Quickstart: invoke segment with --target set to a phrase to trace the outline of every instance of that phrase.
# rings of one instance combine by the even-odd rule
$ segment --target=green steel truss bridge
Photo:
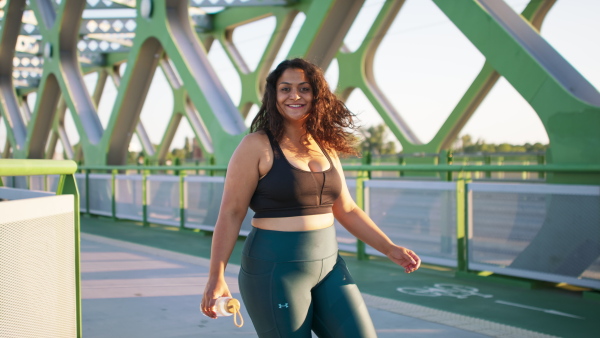
[[[191,171],[223,171],[238,142],[248,131],[244,120],[254,105],[259,105],[265,78],[289,37],[293,37],[287,56],[307,58],[326,70],[335,59],[340,70],[336,91],[344,100],[355,90],[361,90],[401,144],[405,154],[444,154],[502,76],[533,109],[542,123],[550,142],[545,165],[453,165],[443,156],[406,158],[406,165],[357,165],[344,167],[359,174],[347,180],[357,202],[395,242],[409,243],[427,263],[455,271],[457,276],[472,279],[486,273],[527,279],[507,282],[532,284],[536,281],[568,284],[584,288],[587,296],[597,302],[600,277],[600,93],[538,33],[555,0],[530,0],[520,14],[501,0],[431,0],[486,59],[482,68],[429,143],[422,142],[377,84],[374,74],[375,54],[406,2],[402,0],[384,1],[358,49],[350,52],[343,41],[367,1],[361,0],[0,0],[0,128],[6,128],[5,148],[0,150],[0,229],[19,230],[0,236],[8,250],[1,250],[0,259],[13,264],[38,264],[41,259],[67,266],[76,283],[68,287],[66,302],[71,330],[81,336],[81,316],[79,270],[79,214],[110,217],[107,222],[135,221],[144,225],[167,225],[195,231],[213,231],[224,182],[223,175],[186,175]],[[163,164],[181,122],[186,120],[203,152],[214,155],[215,165],[172,168],[176,174],[163,174],[165,166],[124,167],[133,137],[138,138],[146,158]],[[556,300],[556,310],[524,305],[527,311],[539,310],[566,316],[526,320],[520,327],[543,332],[596,332],[595,304],[585,302],[581,312],[562,308],[571,301]],[[170,86],[174,103],[160,144],[154,146],[140,116],[156,71],[164,74]],[[275,27],[255,69],[250,66],[232,39],[235,28],[267,18],[275,18]],[[207,54],[219,42],[242,82],[240,104],[232,101]],[[541,178],[534,182],[488,182],[469,179],[468,172],[485,172],[488,179],[492,172],[531,172]],[[340,248],[362,259],[378,254],[336,224]],[[430,176],[425,180],[369,179],[369,171],[392,171]],[[449,295],[438,280],[401,291],[407,294]],[[98,114],[99,103],[110,87],[117,91],[107,124],[103,125]],[[16,295],[15,287],[46,278],[15,277],[0,285],[0,294]],[[31,263],[18,263],[23,251],[34,253],[39,248],[51,248],[61,257],[66,249],[74,256],[59,262],[46,252],[29,256]],[[99,220],[86,217],[87,231],[109,236],[114,227],[93,227]],[[65,127],[69,113],[79,136],[79,146],[72,145]],[[73,161],[51,161],[59,142],[67,158],[85,164],[81,173]],[[521,306],[521,293],[502,300],[501,306]],[[32,310],[17,297],[22,307],[11,309],[16,319]],[[54,228],[63,230],[65,247],[56,247]],[[46,330],[45,311],[30,322]],[[84,77],[95,73],[95,89],[89,92]],[[305,17],[295,37],[291,34],[293,24],[299,16]],[[43,309],[55,310],[56,301],[49,295]],[[247,216],[240,233],[247,234],[251,226]],[[30,110],[27,96],[35,94],[35,106]],[[23,299],[39,296],[23,288]],[[9,274],[16,270],[8,264],[0,264]],[[180,248],[180,238],[165,249]],[[131,229],[118,232],[123,238],[131,235]],[[373,283],[374,295],[384,282]],[[35,289],[54,290],[54,286],[31,287]],[[152,240],[163,241],[164,236],[155,236]],[[33,303],[42,310],[38,297]]]
[[[401,144],[405,153],[437,153],[448,148],[500,77],[504,77],[531,106],[539,117],[550,139],[547,164],[592,166],[600,164],[600,93],[539,34],[540,27],[556,0],[531,0],[522,13],[516,13],[503,1],[489,0],[432,1],[486,58],[485,64],[431,141],[422,143],[380,89],[374,77],[374,54],[406,1],[385,1],[361,45],[353,53],[344,47],[343,40],[364,4],[364,0],[33,0],[1,0],[0,5],[0,109],[7,137],[1,157],[40,159],[52,158],[59,141],[68,158],[90,165],[124,165],[132,137],[138,137],[145,156],[158,164],[163,162],[182,118],[186,119],[203,151],[214,155],[216,164],[226,164],[235,146],[247,131],[244,120],[253,105],[259,105],[264,80],[296,17],[302,13],[305,18],[287,56],[308,58],[325,69],[336,59],[339,66],[339,80],[336,90],[345,100],[355,88],[361,90]],[[162,71],[169,82],[174,102],[167,128],[158,147],[152,144],[140,116],[155,71]],[[276,24],[256,69],[251,70],[232,40],[233,31],[239,26],[267,17],[275,17]],[[241,81],[241,101],[235,106],[206,56],[215,40],[222,44]],[[105,128],[100,121],[97,108],[108,81],[112,81],[118,92]],[[560,172],[549,176],[548,181],[568,183],[599,183],[600,176],[597,172],[579,173]],[[80,138],[78,152],[65,132],[65,114],[71,114]],[[89,73],[97,73],[95,89],[89,93],[83,79]],[[84,11],[102,10],[103,15],[82,19]],[[33,111],[26,103],[30,93],[37,93]],[[208,14],[210,7],[223,7],[220,11]],[[125,62],[128,66],[122,74],[118,68]]]

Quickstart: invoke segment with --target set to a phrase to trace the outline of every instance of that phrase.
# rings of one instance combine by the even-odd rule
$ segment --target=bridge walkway
[[[82,234],[82,288],[83,332],[85,337],[142,337],[146,338],[189,337],[256,337],[247,314],[242,308],[246,322],[243,328],[235,328],[231,318],[212,320],[201,315],[198,308],[203,288],[207,278],[211,237],[205,234],[162,226],[143,227],[135,222],[83,216],[81,224]],[[391,263],[375,257],[368,261],[358,261],[350,254],[345,259],[365,299],[380,337],[571,337],[596,337],[600,329],[600,300],[583,297],[581,290],[570,290],[554,287],[531,288],[531,283],[500,278],[474,278],[458,277],[452,269],[424,265],[417,273],[406,275]],[[243,238],[235,246],[226,276],[233,292],[239,294],[237,287],[237,273]]]

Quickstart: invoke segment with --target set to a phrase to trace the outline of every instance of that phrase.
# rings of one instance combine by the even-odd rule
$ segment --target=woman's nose
[[[297,91],[292,91],[290,94],[291,98],[294,100],[298,100],[300,97]]]

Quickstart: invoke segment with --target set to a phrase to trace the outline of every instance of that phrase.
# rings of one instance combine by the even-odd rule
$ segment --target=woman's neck
[[[284,136],[294,143],[302,144],[306,135],[306,130],[303,125],[299,125],[285,124],[284,127]]]

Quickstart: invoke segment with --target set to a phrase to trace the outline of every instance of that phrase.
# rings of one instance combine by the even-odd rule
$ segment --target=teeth
[[[290,107],[297,108],[303,106],[301,105],[289,105]]]

